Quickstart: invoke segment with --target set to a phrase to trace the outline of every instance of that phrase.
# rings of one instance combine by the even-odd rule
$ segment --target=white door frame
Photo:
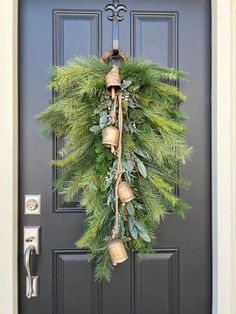
[[[213,314],[236,314],[236,274],[235,270],[236,264],[236,234],[235,229],[236,225],[235,214],[235,188],[236,170],[235,166],[236,160],[236,117],[235,104],[236,96],[235,92],[236,82],[235,70],[236,44],[236,1],[224,0],[212,0],[212,186],[212,198],[213,260]]]
[[[212,181],[213,185],[212,192],[213,266],[213,301],[212,314],[236,314],[236,222],[235,218],[236,158],[236,94],[234,90],[236,86],[236,0],[212,0]],[[18,116],[18,91],[17,87],[18,63],[18,57],[17,53],[18,47],[18,0],[0,0],[0,116],[0,150],[1,154],[0,163],[0,257],[0,312],[10,314],[18,314],[17,271],[18,253],[17,249],[18,245],[17,233],[18,227],[17,215],[18,209],[18,189],[17,185],[18,179],[18,126],[17,122]]]

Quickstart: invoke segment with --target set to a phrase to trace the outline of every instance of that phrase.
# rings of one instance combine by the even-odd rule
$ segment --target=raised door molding
[[[101,54],[102,48],[102,11],[98,10],[80,10],[63,9],[59,10],[54,10],[52,15],[53,33],[53,65],[63,65],[68,60],[77,54],[84,57],[90,57]],[[84,210],[79,204],[79,199],[75,199],[73,202],[65,203],[57,191],[53,191],[52,195],[53,199],[53,211],[60,213],[68,213],[83,212]],[[52,159],[57,159],[61,141],[56,139],[54,135],[52,140],[53,152]],[[53,181],[57,179],[58,175],[58,171],[57,167],[53,167]],[[74,38],[73,44],[68,45],[69,38]],[[80,45],[82,41],[84,45]],[[89,38],[89,41],[84,39]]]
[[[138,59],[149,59],[158,61],[162,66],[174,67],[178,67],[178,54],[177,56],[178,48],[177,50],[178,42],[178,12],[143,11],[139,10],[140,11],[131,11],[131,56]],[[150,46],[150,38],[152,38],[152,49],[146,49],[148,46],[145,41],[147,38]]]

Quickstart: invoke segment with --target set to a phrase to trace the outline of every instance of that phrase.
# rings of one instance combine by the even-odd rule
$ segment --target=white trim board
[[[213,301],[212,314],[236,314],[236,249],[235,190],[236,168],[235,164],[236,158],[236,95],[234,90],[236,85],[236,0],[212,0],[212,181],[213,185],[212,193],[213,265]],[[0,48],[0,67],[1,71],[0,80],[1,91],[0,96],[1,111],[0,120],[0,145],[1,151],[0,174],[0,189],[1,193],[0,212],[0,302],[0,312],[10,314],[18,314],[17,277],[17,208],[18,200],[17,183],[18,179],[17,166],[18,155],[17,136],[18,129],[17,122],[18,115],[17,106],[17,76],[18,72],[17,61],[18,0],[0,0]]]
[[[235,218],[235,174],[236,139],[235,136],[236,125],[235,104],[235,96],[234,87],[236,82],[235,75],[235,58],[236,30],[235,11],[236,5],[235,1],[225,0],[212,0],[212,228],[213,250],[213,314],[231,314],[236,313],[235,274],[235,268],[236,260],[235,256],[236,246],[235,227],[236,223]]]

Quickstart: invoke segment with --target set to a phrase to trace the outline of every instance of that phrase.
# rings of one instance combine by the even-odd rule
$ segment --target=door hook
[[[109,17],[108,15],[108,20],[112,21],[112,46],[113,56],[117,56],[119,52],[119,22],[123,21],[124,17],[122,16],[120,16],[120,12],[122,11],[126,12],[127,10],[126,6],[122,4],[119,3],[119,0],[113,0],[113,3],[111,4],[106,5],[105,10],[106,11],[110,10],[112,14]]]

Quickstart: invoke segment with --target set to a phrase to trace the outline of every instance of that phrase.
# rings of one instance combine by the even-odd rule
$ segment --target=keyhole
[[[27,206],[28,210],[33,211],[37,209],[38,207],[38,202],[34,199],[29,199],[26,204],[26,208]]]

